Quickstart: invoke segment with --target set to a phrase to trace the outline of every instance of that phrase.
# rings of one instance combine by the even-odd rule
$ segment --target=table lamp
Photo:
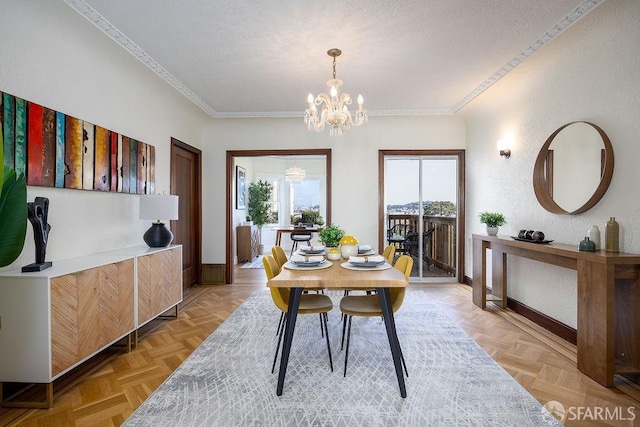
[[[152,225],[145,233],[143,238],[149,247],[165,247],[169,245],[173,239],[173,234],[160,220],[178,220],[178,196],[174,195],[144,195],[140,197],[139,210],[139,217],[143,220],[157,220]]]

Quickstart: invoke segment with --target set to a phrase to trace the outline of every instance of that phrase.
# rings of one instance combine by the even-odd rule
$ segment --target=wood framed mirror
[[[534,191],[540,204],[548,211],[559,214],[577,214],[585,212],[597,204],[607,190],[613,176],[614,158],[611,142],[605,132],[595,124],[583,121],[576,121],[565,124],[552,133],[541,148],[534,165],[533,178]]]

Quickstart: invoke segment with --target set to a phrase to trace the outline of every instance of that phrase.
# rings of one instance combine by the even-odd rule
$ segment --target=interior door
[[[202,209],[201,202],[201,151],[184,143],[172,138],[171,151],[171,193],[179,196],[179,219],[171,222],[171,229],[174,235],[173,243],[183,245],[183,258],[182,262],[183,268],[183,288],[187,288],[200,282],[201,276],[201,250],[202,232],[201,213]]]

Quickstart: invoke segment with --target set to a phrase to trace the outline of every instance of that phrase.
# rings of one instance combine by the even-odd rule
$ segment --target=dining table
[[[276,232],[275,243],[276,246],[281,246],[282,234],[296,232],[303,232],[316,233],[324,229],[323,227],[318,225],[297,227],[292,225],[293,226],[282,226],[271,229]]]
[[[296,268],[289,263],[285,264],[280,273],[266,283],[268,287],[282,287],[291,289],[288,304],[287,319],[281,356],[276,395],[281,396],[282,394],[301,296],[305,288],[343,289],[355,290],[375,288],[379,299],[396,374],[401,397],[405,398],[407,394],[401,364],[401,354],[390,297],[390,288],[408,287],[408,280],[402,272],[388,264],[380,268],[355,267],[345,260],[331,261],[326,260],[318,267],[300,267]]]

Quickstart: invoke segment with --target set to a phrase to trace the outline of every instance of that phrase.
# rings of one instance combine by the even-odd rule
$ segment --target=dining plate
[[[361,252],[359,249],[358,254],[359,256],[363,256],[374,255],[377,253],[373,250],[369,250],[363,251]]]
[[[301,263],[297,264],[289,261],[282,266],[285,268],[292,270],[309,270],[329,268],[334,264],[329,261],[325,261],[318,263],[304,263],[306,264]]]
[[[351,264],[350,262],[343,262],[340,267],[351,270],[368,271],[375,271],[384,270],[388,269],[392,267],[391,265],[385,262],[376,265],[363,267]],[[366,263],[369,264],[377,264],[375,263]]]
[[[323,254],[325,250],[326,249],[316,249],[316,250],[304,248],[300,248],[299,251],[300,254],[306,255]]]
[[[357,267],[366,268],[374,268],[381,265],[385,263],[386,261],[382,260],[384,261],[376,262],[355,262],[349,261],[349,265],[350,264]]]
[[[315,266],[317,266],[325,261],[289,261],[298,266],[304,267]]]

